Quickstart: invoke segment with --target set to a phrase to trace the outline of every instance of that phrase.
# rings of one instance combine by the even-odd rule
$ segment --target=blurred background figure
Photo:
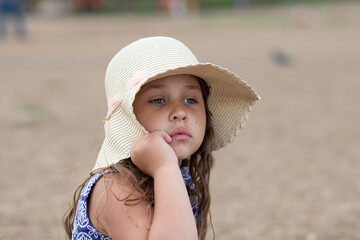
[[[199,8],[200,2],[199,0],[158,0],[156,4],[156,9],[160,12],[168,13],[171,17],[182,17],[191,12],[197,12],[198,8]]]
[[[187,10],[186,1],[184,0],[166,0],[165,3],[167,5],[169,12],[172,17],[180,17],[186,15]]]
[[[72,0],[72,4],[75,10],[86,10],[90,11],[94,10],[98,10],[102,8],[104,4],[105,0]]]
[[[19,39],[23,39],[26,37],[25,18],[25,13],[24,4],[23,0],[0,0],[0,39],[3,40],[7,37],[7,25],[10,20],[13,20],[14,24],[15,32],[16,37]]]

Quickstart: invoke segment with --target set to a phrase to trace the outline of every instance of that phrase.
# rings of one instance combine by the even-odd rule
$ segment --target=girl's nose
[[[170,115],[170,120],[173,121],[179,121],[183,120],[181,121],[187,120],[187,115],[184,109],[183,108],[183,107],[177,105],[176,107],[175,105]]]

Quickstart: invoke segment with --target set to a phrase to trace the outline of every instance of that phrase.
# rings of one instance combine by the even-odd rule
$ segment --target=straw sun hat
[[[214,132],[213,150],[217,150],[225,146],[233,140],[248,118],[253,104],[260,98],[254,90],[244,81],[228,70],[210,63],[200,63],[189,49],[182,43],[175,39],[167,37],[152,37],[141,39],[130,44],[118,52],[110,62],[106,71],[105,85],[107,100],[109,108],[105,120],[105,138],[97,159],[94,169],[105,167],[130,157],[130,146],[138,136],[147,132],[144,128],[136,119],[132,106],[135,96],[143,85],[153,80],[173,75],[184,74],[194,75],[203,79],[210,88],[208,103],[209,109],[212,114],[212,121]]]

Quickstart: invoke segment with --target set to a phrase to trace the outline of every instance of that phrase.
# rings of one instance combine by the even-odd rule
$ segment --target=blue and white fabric
[[[93,175],[90,179],[85,185],[81,192],[77,207],[76,214],[74,220],[73,228],[72,233],[72,240],[111,240],[111,238],[102,234],[98,232],[92,224],[89,217],[88,212],[88,201],[91,191],[95,184],[101,177],[103,173],[98,173]],[[195,186],[191,179],[191,177],[188,169],[181,168],[181,172],[185,183],[188,189],[193,190]],[[198,227],[198,209],[197,198],[194,202],[190,199],[192,206],[193,213],[195,218],[196,224]]]

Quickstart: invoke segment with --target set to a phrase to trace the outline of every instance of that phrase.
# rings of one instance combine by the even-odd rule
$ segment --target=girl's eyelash
[[[160,104],[165,102],[164,98],[155,98],[153,99],[152,99],[148,102],[155,104]]]
[[[156,98],[149,100],[149,103],[156,104],[163,104],[165,101],[165,99],[161,97],[157,97],[159,98]],[[184,103],[190,104],[194,104],[199,102],[195,99],[197,98],[189,97],[187,98],[186,98],[182,101],[184,101]]]
[[[193,104],[198,102],[197,101],[195,98],[189,97],[190,98],[185,98],[184,100],[185,102]],[[190,102],[188,102],[186,101],[190,100]]]

